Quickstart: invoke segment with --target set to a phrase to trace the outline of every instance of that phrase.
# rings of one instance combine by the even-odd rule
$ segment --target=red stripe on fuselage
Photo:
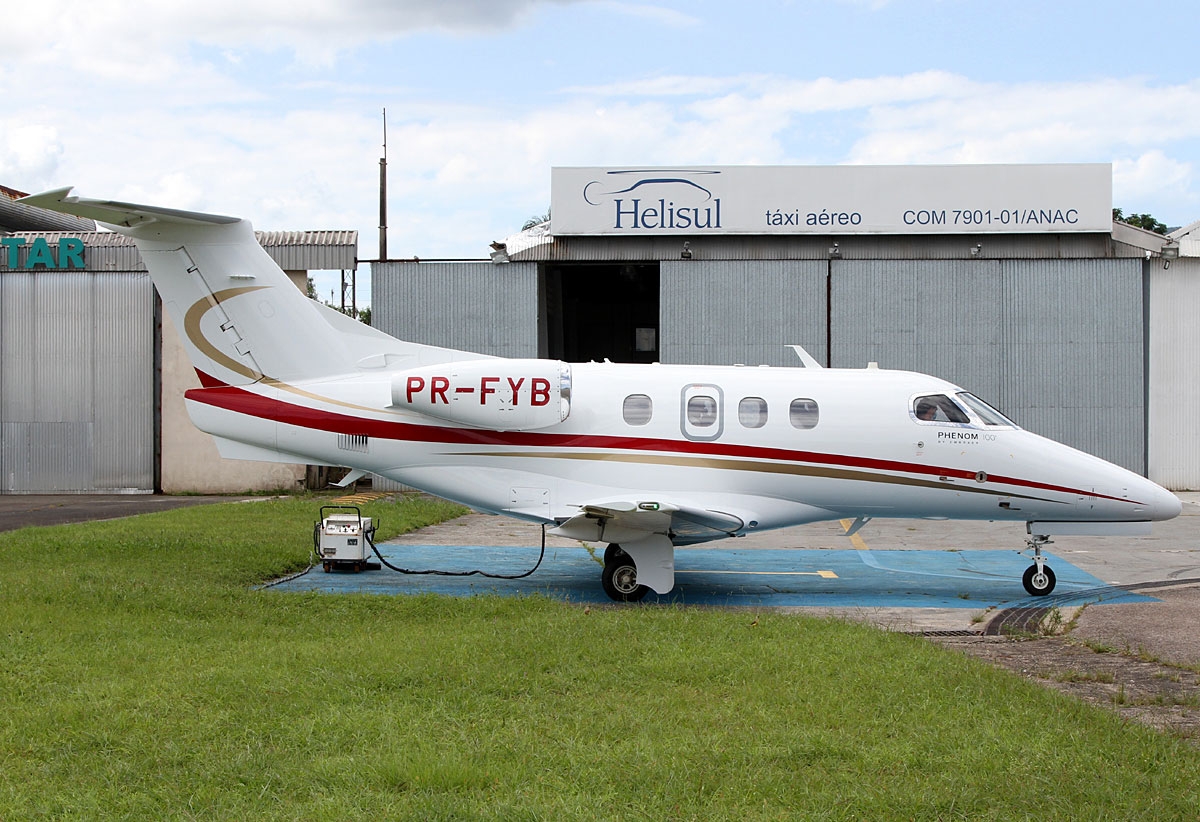
[[[218,387],[187,390],[186,399],[231,411],[299,427],[399,441],[470,445],[584,448],[749,458],[791,462],[802,462],[973,480],[977,474],[969,470],[853,456],[755,446],[654,438],[621,437],[608,435],[508,432],[423,425],[359,417],[285,402],[236,387],[218,383]],[[1074,495],[1090,496],[1135,504],[1140,503],[1067,487],[1010,477],[989,475],[988,482]]]

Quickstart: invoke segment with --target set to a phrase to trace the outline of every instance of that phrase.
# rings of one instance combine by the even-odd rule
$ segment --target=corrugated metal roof
[[[340,270],[357,268],[357,231],[339,230],[335,231],[291,231],[255,232],[259,242],[280,267],[286,270]],[[57,231],[17,232],[13,235],[27,240],[27,244],[40,237],[55,248],[62,238],[80,238],[85,243],[84,260],[87,271],[145,271],[144,265],[131,238],[116,231]],[[23,264],[27,250],[23,248],[20,259]]]
[[[1170,238],[1178,241],[1180,249],[1180,255],[1186,257],[1200,257],[1200,221],[1196,221],[1168,234]]]
[[[329,230],[327,231],[256,231],[256,235],[261,245],[268,247],[293,245],[342,246],[348,245],[357,248],[358,232],[353,230]]]
[[[94,231],[96,227],[95,221],[19,203],[6,194],[9,190],[0,195],[0,231],[14,232],[52,230],[77,231]]]
[[[1162,247],[1168,240],[1167,236],[1120,221],[1114,219],[1112,236],[1115,242],[1119,242],[1138,250],[1159,253]]]

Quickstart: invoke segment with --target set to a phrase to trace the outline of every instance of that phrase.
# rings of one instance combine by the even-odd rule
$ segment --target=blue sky
[[[43,0],[5,18],[6,50],[0,58],[0,183],[29,192],[74,184],[80,193],[245,216],[261,229],[358,229],[362,259],[376,256],[381,110],[388,108],[390,256],[485,258],[489,241],[507,236],[550,204],[550,167],[557,165],[1111,162],[1114,166],[1114,205],[1177,225],[1200,219],[1200,64],[1189,41],[1195,13],[1190,3],[863,0],[708,2],[602,0],[207,0],[203,3]]]

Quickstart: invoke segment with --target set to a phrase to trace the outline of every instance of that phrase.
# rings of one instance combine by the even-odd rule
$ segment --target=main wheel
[[[613,543],[607,545],[603,557],[603,561],[605,565],[611,564],[619,559],[629,556],[624,551],[619,544]]]
[[[631,558],[622,551],[621,556],[605,564],[602,573],[602,586],[605,592],[611,599],[621,602],[635,602],[644,598],[649,589],[645,586],[637,583],[637,575],[636,566]]]
[[[1031,596],[1042,596],[1050,594],[1056,585],[1056,578],[1054,573],[1048,565],[1043,565],[1043,571],[1039,574],[1037,565],[1033,563],[1024,573],[1022,578],[1023,586]]]

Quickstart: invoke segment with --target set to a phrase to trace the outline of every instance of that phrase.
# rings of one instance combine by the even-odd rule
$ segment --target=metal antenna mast
[[[383,155],[380,160],[380,191],[379,212],[380,216],[379,235],[379,261],[387,261],[387,200],[386,196],[387,190],[387,157],[386,108],[383,108]]]

